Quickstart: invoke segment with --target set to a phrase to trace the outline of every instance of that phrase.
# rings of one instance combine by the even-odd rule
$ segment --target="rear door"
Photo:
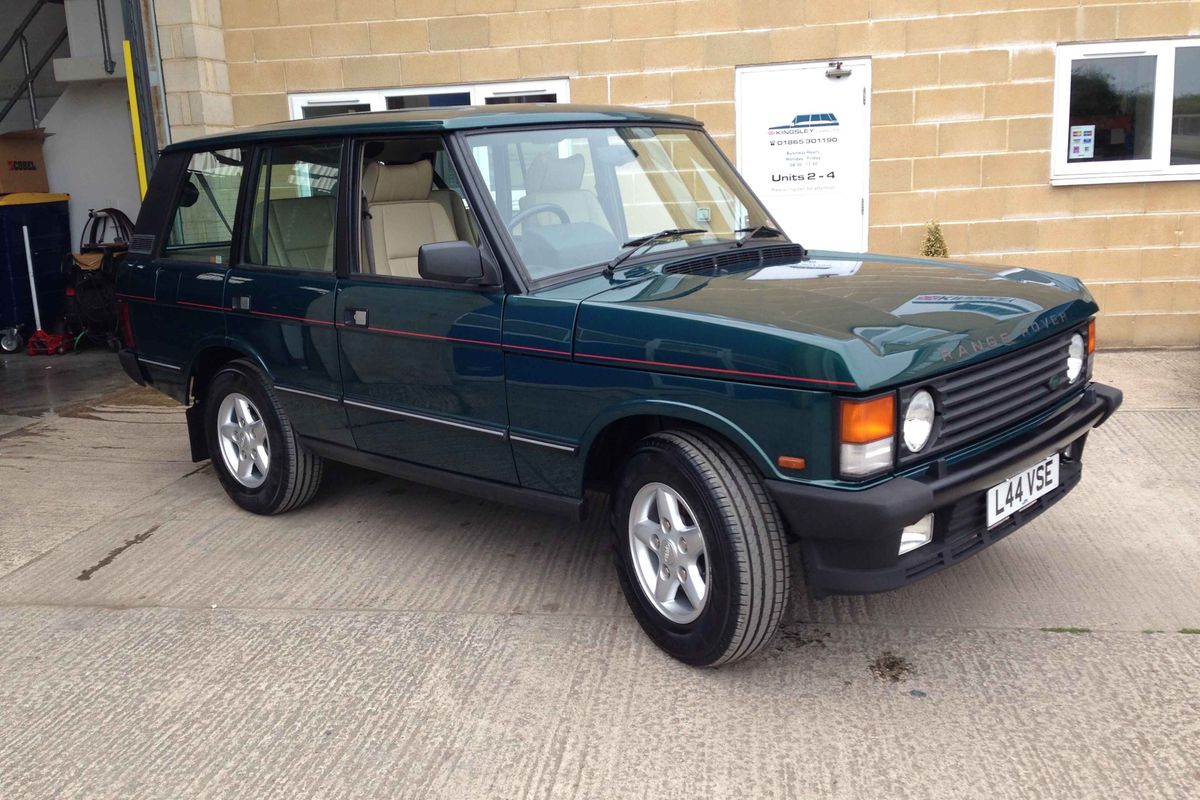
[[[518,482],[507,435],[508,421],[501,336],[503,289],[438,283],[419,278],[413,262],[421,244],[458,238],[478,243],[478,227],[462,200],[456,175],[441,139],[396,138],[359,144],[380,176],[361,192],[372,216],[365,218],[377,228],[356,252],[349,277],[339,285],[337,309],[346,410],[358,449],[427,466],[507,483]],[[425,160],[433,163],[432,171],[415,168]],[[432,215],[440,221],[433,227],[426,224]]]
[[[160,388],[182,394],[190,359],[205,346],[223,346],[225,333],[222,295],[233,248],[239,192],[244,177],[246,152],[238,147],[165,155],[156,172],[146,204],[161,203],[166,209],[143,208],[137,233],[118,286],[119,295],[129,303],[139,361]]]
[[[238,263],[227,275],[224,302],[227,312],[227,333],[230,346],[260,357],[298,433],[344,445],[352,444],[340,399],[341,391],[335,318],[336,266],[345,256],[341,183],[343,143],[339,138],[291,143],[272,143],[257,147],[252,155],[253,171],[241,211],[244,227]]]

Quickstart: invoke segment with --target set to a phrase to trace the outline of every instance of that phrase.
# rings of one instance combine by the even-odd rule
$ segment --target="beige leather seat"
[[[336,198],[328,195],[317,195],[309,197],[290,197],[271,199],[268,205],[269,217],[266,264],[297,269],[321,270],[332,269],[336,212]],[[253,263],[264,263],[261,257],[262,241],[262,209],[260,205],[254,212],[254,222],[248,244],[249,260]]]
[[[559,206],[566,212],[572,223],[589,222],[611,232],[611,227],[595,193],[581,188],[586,163],[581,153],[562,158],[544,154],[536,157],[530,164],[525,177],[526,195],[519,200],[519,205],[522,210],[547,203]],[[531,219],[535,224],[552,225],[562,221],[554,213],[541,213]]]
[[[458,239],[478,245],[478,238],[468,217],[468,213],[464,202],[460,194],[452,189],[433,189],[430,194],[430,198],[443,206],[450,216],[455,228]]]
[[[438,192],[436,197],[432,191],[432,165],[427,160],[408,165],[388,165],[369,163],[364,170],[363,190],[367,198],[370,220],[375,274],[419,278],[417,255],[420,247],[425,244],[457,240],[461,238],[455,225],[451,192]]]

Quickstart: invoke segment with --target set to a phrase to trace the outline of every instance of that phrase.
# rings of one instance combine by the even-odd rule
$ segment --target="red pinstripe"
[[[583,353],[575,353],[579,358],[595,359],[627,363],[640,364],[736,375],[792,381],[844,386],[857,386],[852,382],[811,378],[720,368],[706,367],[668,362],[656,361]]]
[[[242,311],[250,315],[283,319],[311,324],[332,326],[427,340],[451,342],[488,347],[544,353],[562,356],[570,354],[563,351],[519,345],[506,344],[378,327],[359,328],[310,318],[256,311]],[[854,382],[835,380],[811,378],[724,368],[707,367],[669,362],[602,355],[576,352],[578,358],[644,365],[740,376],[848,387],[856,386]],[[219,307],[179,300],[177,304],[224,311]],[[155,298],[119,293],[118,297],[152,302],[156,302]]]

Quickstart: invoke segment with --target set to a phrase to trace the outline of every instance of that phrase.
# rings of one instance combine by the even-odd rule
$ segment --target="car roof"
[[[174,143],[164,148],[163,153],[224,146],[238,146],[259,141],[379,133],[457,131],[533,125],[622,124],[664,124],[702,126],[697,120],[681,115],[629,107],[543,103],[482,106],[445,107],[341,114],[301,120],[284,121],[205,136]]]

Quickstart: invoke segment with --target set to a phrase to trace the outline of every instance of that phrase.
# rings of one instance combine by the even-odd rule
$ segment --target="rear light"
[[[896,404],[894,392],[865,400],[843,398],[840,402],[840,437],[839,466],[841,474],[846,477],[859,478],[890,469],[893,465],[896,424]]]
[[[117,305],[118,316],[121,336],[123,343],[126,347],[131,349],[135,347],[135,343],[129,308],[129,304],[125,299],[117,298]]]

